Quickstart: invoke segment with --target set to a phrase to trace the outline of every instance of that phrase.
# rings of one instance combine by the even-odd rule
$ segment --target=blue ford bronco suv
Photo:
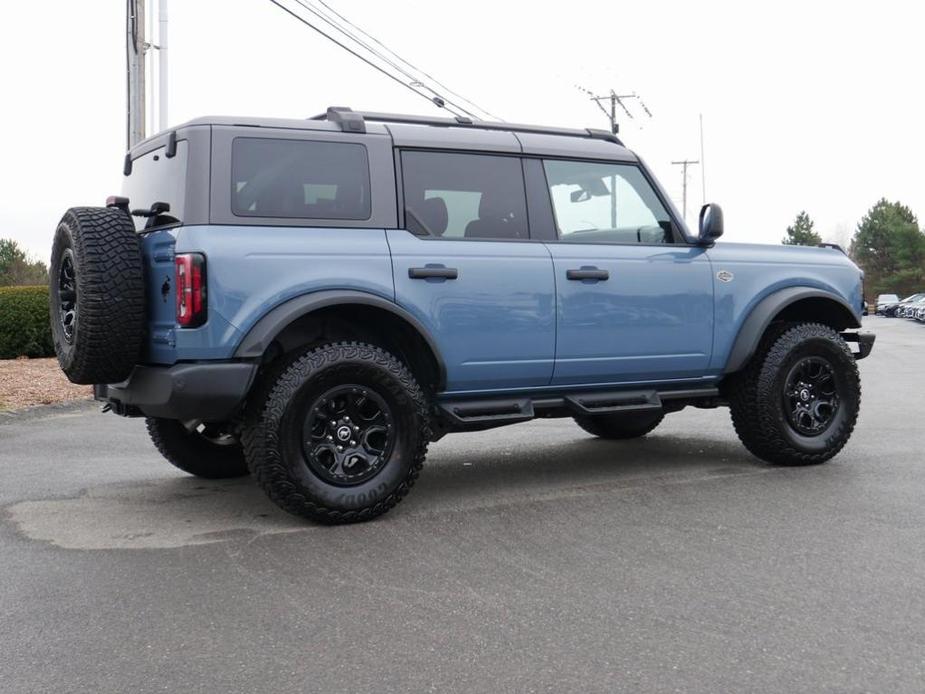
[[[153,443],[169,462],[189,473],[213,479],[251,473],[273,501],[287,511],[329,524],[366,520],[388,511],[407,494],[421,471],[428,443],[450,432],[477,431],[543,417],[570,417],[589,434],[608,439],[640,438],[683,407],[730,407],[735,429],[749,452],[772,464],[801,465],[825,462],[845,446],[859,414],[860,386],[856,360],[870,353],[875,336],[860,332],[863,275],[838,247],[791,247],[720,243],[724,217],[716,204],[703,206],[697,232],[690,231],[643,161],[608,132],[361,112],[334,107],[310,120],[201,117],[133,147],[124,160],[124,190],[104,206],[68,209],[56,231],[52,252],[51,321],[59,363],[72,382],[95,385],[95,397],[117,415],[145,417]]]

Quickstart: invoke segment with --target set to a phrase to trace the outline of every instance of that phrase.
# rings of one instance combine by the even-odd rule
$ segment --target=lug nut
[[[352,440],[349,442],[351,446],[356,446],[356,441],[354,440]]]

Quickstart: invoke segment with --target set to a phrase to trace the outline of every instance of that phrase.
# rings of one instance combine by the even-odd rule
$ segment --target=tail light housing
[[[179,326],[185,328],[191,328],[200,326],[205,323],[207,318],[206,275],[205,257],[201,254],[196,253],[176,254],[175,261],[176,314],[176,320]]]

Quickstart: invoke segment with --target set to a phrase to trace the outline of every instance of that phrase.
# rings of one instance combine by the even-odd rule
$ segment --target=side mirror
[[[721,207],[714,203],[710,203],[703,206],[700,212],[699,221],[699,233],[698,240],[701,245],[713,245],[716,239],[722,236],[724,231],[723,215]]]
[[[579,189],[571,192],[570,195],[570,199],[572,203],[583,202],[589,200],[591,196],[590,192],[585,189]]]

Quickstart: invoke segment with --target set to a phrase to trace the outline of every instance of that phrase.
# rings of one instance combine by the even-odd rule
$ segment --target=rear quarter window
[[[359,220],[369,219],[371,215],[369,163],[366,149],[362,144],[263,138],[235,138],[232,145],[231,207],[233,214],[238,216]]]

